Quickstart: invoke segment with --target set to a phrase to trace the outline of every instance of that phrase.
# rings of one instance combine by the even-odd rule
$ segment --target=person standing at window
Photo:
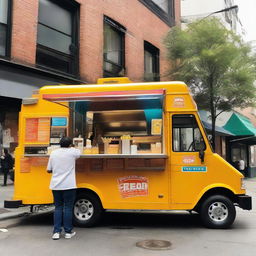
[[[13,167],[13,159],[11,155],[9,153],[7,149],[4,149],[3,151],[3,155],[1,157],[1,165],[4,175],[4,182],[2,186],[7,186],[7,180],[10,169],[14,168]]]
[[[50,156],[47,168],[47,172],[52,174],[50,185],[53,194],[55,207],[54,216],[54,226],[52,238],[54,240],[59,240],[62,229],[62,222],[64,228],[65,234],[65,238],[69,239],[73,237],[77,233],[72,231],[73,230],[72,217],[74,203],[76,194],[76,190],[75,161],[79,158],[81,153],[79,149],[72,148],[72,139],[68,137],[63,137],[60,141],[60,148],[53,151]]]

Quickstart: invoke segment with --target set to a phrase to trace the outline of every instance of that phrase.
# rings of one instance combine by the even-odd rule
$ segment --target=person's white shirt
[[[52,171],[52,175],[50,185],[50,189],[53,190],[64,190],[73,189],[77,188],[76,182],[75,167],[75,163],[76,159],[80,157],[81,153],[82,152],[78,149],[61,147],[61,148],[54,150],[51,154],[49,158],[47,169]]]

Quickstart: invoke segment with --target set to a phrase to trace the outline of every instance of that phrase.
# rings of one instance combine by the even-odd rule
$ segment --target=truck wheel
[[[233,223],[235,219],[236,215],[236,212],[235,207],[232,201],[228,198],[224,196],[220,195],[213,195],[215,196],[211,196],[204,201],[201,206],[200,211],[200,216],[203,223],[207,228],[222,229],[230,227]]]
[[[73,213],[73,219],[74,225],[84,227],[90,227],[95,225],[99,220],[101,216],[102,212],[102,206],[100,201],[97,196],[91,193],[85,192],[78,194],[75,201]]]

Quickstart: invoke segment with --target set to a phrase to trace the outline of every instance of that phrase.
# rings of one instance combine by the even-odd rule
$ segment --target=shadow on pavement
[[[131,213],[107,212],[103,214],[102,220],[101,220],[97,227],[107,227],[113,229],[122,229],[145,228],[173,228],[173,227],[182,229],[195,228],[201,228],[202,226],[198,214],[180,213],[161,214],[157,213]],[[21,218],[18,225],[21,226],[46,226],[53,225],[53,212],[47,213],[33,214]]]
[[[125,228],[150,228],[154,227],[161,228],[169,228],[173,227],[178,228],[192,228],[201,227],[200,219],[198,214],[180,213],[161,214],[159,213],[112,213],[108,212],[110,213],[105,213],[103,219],[100,224],[101,226],[120,229]]]

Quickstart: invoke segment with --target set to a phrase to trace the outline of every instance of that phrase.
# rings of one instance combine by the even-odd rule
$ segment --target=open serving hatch
[[[125,133],[128,133],[132,135],[146,135],[150,133],[150,123],[153,118],[162,118],[164,91],[163,89],[159,89],[155,90],[140,90],[118,91],[96,92],[67,93],[59,94],[44,94],[43,99],[61,104],[63,102],[69,102],[69,107],[76,113],[73,115],[79,115],[87,116],[87,119],[93,119],[93,123],[96,123],[101,128],[101,132],[106,136],[120,136]]]
[[[162,108],[164,95],[164,89],[158,89],[156,90],[140,90],[118,91],[96,92],[68,93],[58,94],[43,94],[43,99],[54,102],[84,102],[84,107],[86,107],[88,111],[118,110],[126,110],[151,108]]]
[[[69,93],[74,88],[65,88],[66,93],[54,94],[43,94],[43,99],[49,101],[62,105],[70,109],[69,116],[69,136],[76,138],[80,138],[86,142],[86,147],[91,140],[92,146],[99,147],[99,153],[103,152],[101,146],[105,138],[109,138],[109,144],[114,145],[109,147],[114,150],[118,148],[119,153],[124,141],[126,135],[130,136],[132,145],[137,145],[138,153],[147,153],[160,152],[159,149],[154,149],[157,143],[162,149],[162,125],[165,90],[163,89],[108,91],[98,92],[85,92]],[[88,91],[93,89],[88,86]],[[80,90],[87,90],[84,87]],[[122,148],[121,152],[125,152]]]

